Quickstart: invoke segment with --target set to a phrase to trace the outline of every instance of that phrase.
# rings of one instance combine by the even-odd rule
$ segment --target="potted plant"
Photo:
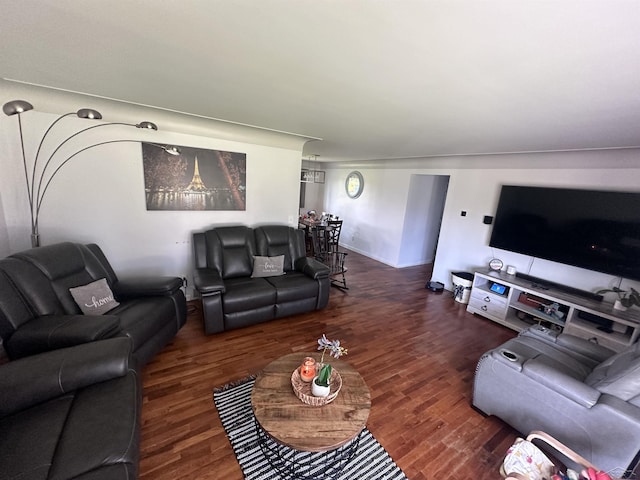
[[[318,341],[318,350],[322,350],[322,356],[320,362],[320,368],[318,374],[312,381],[311,390],[312,395],[319,397],[325,397],[329,395],[330,391],[330,381],[332,370],[332,366],[329,364],[324,364],[324,356],[327,350],[328,350],[333,357],[338,358],[343,355],[347,355],[347,349],[341,346],[339,340],[329,341],[324,333]]]
[[[331,376],[332,368],[331,364],[326,364],[321,368],[319,373],[313,380],[311,387],[311,391],[313,396],[320,397],[327,397],[330,392],[330,386],[329,381]]]
[[[614,304],[614,309],[624,310],[635,305],[640,307],[640,295],[638,291],[631,287],[629,287],[629,290],[623,290],[618,287],[613,287],[610,289],[602,289],[597,292],[597,294],[603,294],[613,292],[619,295]]]

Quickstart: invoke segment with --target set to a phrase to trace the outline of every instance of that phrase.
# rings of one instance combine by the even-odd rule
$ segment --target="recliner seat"
[[[620,476],[636,467],[640,450],[640,344],[636,343],[619,353],[575,336],[556,333],[537,326],[521,332],[519,336],[485,353],[479,360],[474,378],[473,405],[486,414],[497,416],[523,434],[535,430],[545,431],[600,468]]]
[[[55,349],[117,336],[127,336],[131,339],[135,358],[142,364],[146,363],[173,338],[186,321],[186,300],[181,289],[182,283],[180,277],[154,277],[119,279],[99,247],[95,244],[87,245],[65,242],[20,252],[0,260],[0,336],[8,356],[14,359]],[[70,293],[69,288],[85,285],[104,277],[120,305],[103,315],[84,315]]]

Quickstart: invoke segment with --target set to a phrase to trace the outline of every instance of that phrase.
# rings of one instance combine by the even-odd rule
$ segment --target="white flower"
[[[341,356],[347,354],[347,349],[340,345],[340,340],[329,341],[324,333],[321,338],[318,339],[318,350],[323,350],[321,361],[322,364],[324,361],[324,355],[328,348],[331,355],[337,359]]]

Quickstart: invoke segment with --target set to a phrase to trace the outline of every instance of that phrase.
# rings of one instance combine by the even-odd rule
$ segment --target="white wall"
[[[222,224],[243,224],[251,226],[272,223],[297,225],[301,152],[306,139],[211,121],[205,121],[167,112],[56,92],[9,85],[10,89],[1,91],[0,102],[23,98],[34,104],[34,110],[22,114],[27,159],[31,161],[46,128],[61,113],[76,110],[82,106],[91,106],[101,111],[105,121],[113,118],[130,123],[148,120],[158,123],[159,132],[120,126],[101,127],[77,137],[60,155],[62,159],[81,148],[96,142],[114,139],[132,139],[168,144],[247,153],[246,211],[146,211],[141,148],[139,141],[104,145],[83,152],[65,165],[51,185],[40,213],[40,232],[42,245],[63,241],[94,242],[101,246],[118,274],[158,274],[186,276],[190,281],[192,269],[191,233]],[[19,141],[17,116],[9,117],[2,115],[0,119],[0,147],[4,153],[0,159],[0,255],[4,256],[30,247],[30,221]],[[51,132],[51,145],[43,145],[43,152],[50,153],[61,140],[87,125],[89,121],[71,117],[60,122]],[[44,113],[38,107],[49,102],[55,103],[56,114]],[[188,134],[191,126],[199,135]]]
[[[444,207],[448,182],[448,177],[444,176],[420,175],[411,175],[409,193],[404,218],[404,225],[398,262],[399,267],[418,265],[435,262],[435,249],[439,234],[439,227]]]
[[[495,215],[501,184],[540,185],[640,191],[640,150],[610,150],[604,151],[457,157],[382,161],[327,165],[327,183],[325,187],[325,208],[341,216],[344,220],[341,242],[344,246],[393,266],[401,266],[399,251],[402,244],[403,223],[409,199],[407,194],[413,175],[448,175],[450,179],[432,279],[443,282],[451,289],[450,275],[451,271],[471,271],[479,267],[483,268],[494,255],[521,271],[552,281],[590,290],[617,284],[618,279],[611,276],[538,259],[534,260],[530,269],[531,257],[504,251],[494,251],[487,245],[492,227],[482,223],[484,215]],[[364,176],[365,185],[363,195],[357,199],[349,199],[344,192],[344,180],[351,170],[359,170]],[[464,218],[460,214],[462,210],[468,213]],[[637,282],[624,282],[629,284],[637,286]]]
[[[354,168],[344,168],[338,165],[328,165],[326,170],[325,201],[323,209],[339,216],[343,221],[340,242],[344,246],[382,262],[394,266],[398,266],[404,225],[404,219],[410,187],[410,175],[408,171],[392,168],[357,168],[364,175],[364,186],[362,194],[356,200],[348,197],[345,190],[345,181],[347,176]]]

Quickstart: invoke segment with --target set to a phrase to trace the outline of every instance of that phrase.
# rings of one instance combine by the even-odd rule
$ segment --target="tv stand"
[[[584,290],[579,289],[569,286],[556,283],[526,274],[518,272],[515,276],[524,280],[531,281],[534,285],[531,286],[543,289],[553,289],[569,293],[570,294],[586,298],[595,301],[602,301],[604,297],[598,294]]]
[[[557,333],[561,331],[587,339],[616,351],[620,351],[632,344],[640,337],[640,310],[633,308],[623,311],[614,309],[612,301],[596,301],[571,293],[574,289],[567,289],[560,285],[557,289],[554,283],[535,280],[530,277],[524,278],[520,275],[509,275],[503,272],[476,271],[474,277],[467,311],[477,314],[517,331],[536,325]]]

